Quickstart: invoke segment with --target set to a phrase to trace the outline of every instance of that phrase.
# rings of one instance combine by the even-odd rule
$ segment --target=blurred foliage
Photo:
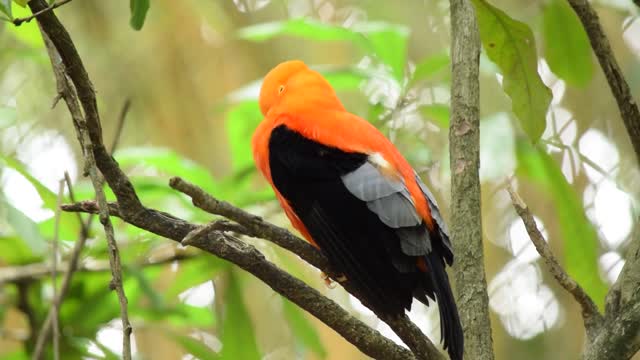
[[[192,206],[189,199],[166,186],[170,176],[181,176],[215,196],[287,227],[270,189],[255,171],[250,148],[251,134],[262,118],[257,101],[262,76],[274,65],[289,58],[301,58],[327,78],[349,110],[369,120],[390,137],[433,190],[446,215],[449,190],[448,142],[450,71],[448,0],[404,1],[386,5],[364,1],[318,0],[258,0],[157,2],[134,0],[127,2],[73,1],[56,10],[70,31],[98,91],[105,138],[112,139],[121,104],[128,97],[134,99],[115,158],[131,178],[144,204],[201,224],[212,218]],[[537,218],[555,252],[569,272],[602,305],[605,292],[623,265],[622,257],[638,208],[640,175],[616,107],[578,19],[564,1],[475,1],[484,51],[481,60],[481,172],[486,253],[497,358],[544,359],[573,359],[583,344],[579,308],[550,278],[528,241],[502,187],[510,175]],[[353,359],[365,357],[336,334],[264,285],[227,263],[115,220],[138,358],[259,359]],[[81,154],[65,107],[49,108],[56,89],[37,24],[33,21],[17,27],[8,22],[0,23],[0,198],[0,276],[19,266],[49,264],[54,233],[55,185],[66,169],[72,175],[76,199],[93,199],[93,188],[82,175]],[[76,273],[60,311],[61,347],[66,358],[118,359],[120,338],[118,301],[108,287],[110,276],[106,271],[87,270]],[[24,283],[8,282],[0,284],[0,358],[28,359],[36,333],[51,303],[53,281],[47,276],[37,276]],[[637,9],[619,2],[601,0],[596,7],[636,98],[640,95],[640,22]],[[259,248],[273,262],[316,287],[388,335],[372,315],[350,301],[341,289],[326,289],[318,273],[297,258],[260,240],[245,239]],[[108,258],[101,224],[94,220],[80,261],[90,269]],[[67,261],[81,230],[76,214],[61,214],[59,258]],[[435,341],[439,340],[437,310],[416,305],[411,315]],[[0,0],[0,17],[11,19],[30,15],[23,2]],[[518,266],[533,268],[528,279]]]

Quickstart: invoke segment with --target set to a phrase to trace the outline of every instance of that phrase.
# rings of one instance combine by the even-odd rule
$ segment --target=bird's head
[[[292,60],[281,63],[274,68],[266,75],[260,91],[259,103],[262,114],[265,116],[272,110],[278,108],[294,111],[303,107],[320,106],[324,108],[343,108],[330,84],[319,73],[308,68],[302,61],[296,60]]]

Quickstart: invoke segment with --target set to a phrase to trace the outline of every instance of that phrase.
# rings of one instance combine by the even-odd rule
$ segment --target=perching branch
[[[633,98],[628,84],[617,62],[607,38],[601,25],[597,14],[591,5],[588,0],[567,0],[581,21],[586,31],[593,49],[598,59],[617,104],[624,124],[628,133],[638,161],[640,164],[640,111],[637,103]]]
[[[130,224],[176,241],[181,242],[188,237],[190,241],[190,245],[236,264],[260,279],[274,290],[313,315],[337,332],[369,356],[382,359],[413,359],[412,354],[394,343],[346,312],[338,305],[301,281],[288,274],[269,261],[255,248],[222,231],[219,227],[206,226],[205,230],[195,225],[162,212],[146,208],[138,217],[126,218],[118,205],[111,203],[109,209],[111,215],[121,217]],[[95,213],[99,210],[96,201],[84,201],[79,203],[62,206],[63,211],[75,211]],[[163,223],[162,227],[154,226],[159,220]]]
[[[129,222],[133,225],[154,232],[149,229],[153,220],[145,218],[157,216],[172,221],[173,225],[168,225],[165,229],[170,231],[158,234],[180,242],[189,241],[194,237],[201,236],[203,232],[211,231],[228,230],[248,236],[261,238],[272,242],[298,255],[303,259],[331,276],[338,277],[328,266],[328,261],[324,255],[306,242],[288,231],[267,222],[256,216],[225,202],[215,199],[198,187],[179,178],[172,178],[170,182],[172,187],[189,195],[196,206],[208,212],[224,216],[238,223],[221,223],[220,220],[211,224],[199,227],[176,218],[171,215],[150,209],[146,210],[145,215],[136,222]],[[399,318],[382,318],[415,353],[422,354],[417,358],[432,359],[443,359],[444,357],[425,337],[420,330],[404,315]],[[95,201],[84,201],[79,203],[62,206],[63,210],[67,211],[95,213],[98,209]],[[305,303],[300,304],[290,297],[289,299],[314,315],[324,322],[324,314],[318,314],[307,308],[314,305]],[[110,214],[114,216],[123,217],[117,204],[110,203]],[[326,323],[349,341],[348,337],[332,324]],[[353,291],[347,281],[340,284],[352,293]],[[361,348],[359,344],[353,343],[366,354],[377,358]],[[276,291],[281,292],[270,282],[264,281]],[[198,243],[191,243],[192,246],[196,246],[205,251],[210,251],[206,248],[197,246]],[[364,329],[354,328],[354,332],[360,332]],[[381,339],[388,340],[375,332]],[[330,313],[335,310],[331,310],[326,310]]]
[[[118,204],[109,206],[100,199],[92,204],[94,209],[101,212],[101,220],[104,224],[108,223],[107,212],[115,210],[125,221],[157,234],[180,241],[190,232],[194,230],[196,226],[168,214],[145,208],[140,201],[130,181],[107,151],[103,143],[101,127],[95,94],[85,69],[69,35],[51,10],[43,13],[37,18],[43,30],[52,41],[60,57],[66,77],[71,79],[84,113],[83,123],[76,122],[80,142],[85,145],[84,157],[91,162],[91,158],[95,158],[95,163],[116,196]],[[313,289],[282,271],[266,260],[260,261],[259,252],[248,245],[241,243],[218,231],[210,234],[207,250],[215,255],[233,262],[264,281],[278,292],[311,313],[330,326],[368,355],[378,358],[391,359],[409,359],[413,358],[410,352],[398,346],[347,313],[332,301],[323,297]],[[409,322],[405,316],[387,321],[408,344],[420,359],[442,358],[435,348],[419,330]],[[43,0],[32,0],[29,4],[33,12],[37,12],[47,7]],[[129,327],[124,324],[125,334]],[[290,289],[298,289],[293,293]],[[87,169],[91,172],[91,166]]]
[[[316,267],[335,279],[340,275],[331,269],[328,261],[322,253],[305,241],[285,230],[269,223],[254,215],[248,213],[226,202],[217,200],[198,187],[178,177],[174,177],[170,181],[171,187],[190,196],[194,205],[199,208],[212,214],[223,216],[238,223],[244,227],[243,235],[266,239],[299,256],[310,264]],[[375,313],[379,318],[387,323],[390,327],[413,352],[418,359],[434,359],[441,358],[442,354],[438,351],[418,327],[409,320],[407,316],[395,317],[386,316],[380,313]],[[339,282],[346,290],[358,298],[363,299],[348,281]]]
[[[510,183],[507,183],[507,190],[509,193],[515,210],[522,220],[529,236],[537,251],[544,260],[548,267],[550,272],[562,287],[571,294],[581,307],[583,319],[588,338],[592,340],[604,319],[598,310],[597,306],[591,298],[577,282],[569,276],[556,259],[536,224],[535,220],[528,207],[512,187]]]
[[[454,269],[456,288],[456,298],[465,337],[464,355],[466,359],[475,359],[490,360],[494,359],[486,277],[484,269],[484,260],[482,238],[481,198],[479,174],[479,105],[479,70],[480,38],[474,8],[469,0],[450,0],[452,38],[451,53],[452,64],[451,119],[449,132],[451,179],[451,226],[450,233],[455,255]]]

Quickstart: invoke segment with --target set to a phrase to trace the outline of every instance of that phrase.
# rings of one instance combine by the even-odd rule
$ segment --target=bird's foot
[[[322,271],[321,276],[321,277],[324,281],[326,286],[331,289],[335,288],[337,286],[335,281],[327,274],[323,272]],[[347,279],[345,275],[341,274],[335,279],[338,283],[340,283],[345,282]]]

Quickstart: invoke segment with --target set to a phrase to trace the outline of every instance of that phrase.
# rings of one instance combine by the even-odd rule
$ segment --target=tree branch
[[[312,288],[278,268],[253,247],[229,235],[225,234],[215,227],[211,227],[207,230],[168,214],[151,209],[145,209],[139,216],[130,219],[122,218],[133,225],[179,242],[190,236],[190,245],[236,264],[260,279],[277,292],[313,315],[337,332],[369,356],[382,359],[414,359],[410,352],[398,346],[354,317],[344,311],[341,307]],[[63,210],[94,213],[99,210],[96,201],[84,201],[79,203],[61,206]],[[119,205],[111,203],[109,207],[111,216],[123,217]],[[158,220],[165,225],[159,228],[154,225]]]
[[[170,181],[171,187],[190,196],[195,206],[211,214],[223,216],[238,223],[244,227],[244,235],[265,239],[274,243],[279,246],[296,254],[309,263],[335,279],[341,276],[330,267],[328,260],[322,253],[310,244],[286,230],[269,223],[260,218],[226,202],[217,200],[198,187],[178,177],[174,177]],[[379,318],[388,324],[391,328],[413,352],[420,359],[433,359],[442,357],[442,355],[416,325],[411,322],[407,316],[395,317],[390,317],[374,311]],[[339,282],[346,290],[367,305],[357,291],[348,281]]]
[[[61,1],[54,3],[51,5],[37,12],[35,12],[31,15],[23,18],[16,18],[12,20],[12,22],[15,26],[19,26],[23,23],[25,22],[29,22],[35,18],[47,12],[57,8],[71,1],[72,0],[61,0]]]
[[[120,314],[123,330],[123,346],[122,355],[125,360],[131,360],[131,349],[130,336],[132,328],[128,318],[127,300],[122,283],[122,267],[112,224],[110,219],[105,195],[102,184],[102,180],[99,174],[94,154],[92,150],[93,145],[87,133],[89,129],[83,115],[79,110],[76,93],[67,80],[69,70],[64,60],[60,63],[57,59],[63,55],[59,53],[58,45],[54,36],[59,35],[54,32],[48,32],[45,26],[46,19],[58,21],[52,11],[42,12],[38,20],[53,67],[59,93],[65,101],[72,116],[78,138],[83,150],[85,174],[88,173],[92,183],[100,209],[99,217],[104,229],[109,249],[108,253],[111,267],[112,279],[109,287],[116,291],[120,306]],[[45,9],[46,3],[41,0],[34,0],[28,3],[34,13]],[[56,324],[56,309],[60,303],[53,302],[53,324]],[[33,356],[37,359],[41,354],[41,348],[37,348]],[[85,107],[85,116],[88,111]],[[63,27],[62,32],[66,33]]]
[[[35,281],[39,280],[51,274],[52,268],[48,262],[42,262],[16,266],[0,267],[0,285],[11,283],[15,283]],[[188,261],[198,256],[192,255],[181,252],[151,262],[143,261],[135,263],[130,266],[137,267],[141,267],[158,266],[172,263],[176,261]],[[107,260],[103,261],[94,260],[87,264],[78,264],[73,273],[86,273],[110,271],[110,265]],[[68,274],[71,261],[67,262],[60,262],[58,272],[65,275]]]
[[[449,131],[451,179],[451,238],[456,258],[453,268],[455,272],[457,303],[465,337],[465,359],[494,360],[489,312],[489,304],[485,271],[482,238],[481,197],[479,174],[479,73],[480,38],[474,8],[469,0],[450,0],[452,39],[451,51],[452,57],[451,122]]]
[[[58,298],[57,275],[58,277],[58,253],[59,231],[62,199],[64,194],[65,179],[64,178],[59,181],[59,186],[57,195],[57,199],[55,213],[54,236],[53,240],[52,253],[51,276],[54,300]],[[60,357],[59,344],[60,333],[59,318],[59,303],[55,300],[51,307],[53,314],[52,318],[53,340],[53,350],[54,360],[58,360]]]
[[[190,232],[195,229],[195,226],[168,214],[145,208],[141,203],[130,181],[115,161],[106,150],[102,138],[102,133],[95,94],[85,69],[69,35],[53,13],[49,11],[38,17],[39,22],[56,47],[68,76],[72,81],[85,114],[88,138],[95,161],[118,200],[118,213],[125,221],[154,233],[180,241]],[[411,354],[352,317],[341,317],[342,323],[333,324],[331,314],[345,312],[331,301],[333,313],[327,309],[320,311],[311,304],[300,303],[301,298],[290,299],[332,327],[368,355],[380,358],[412,358]],[[434,354],[431,358],[443,357],[417,327],[409,325],[405,317],[387,321],[397,333],[412,349],[418,358],[427,359],[430,354]],[[29,4],[35,13],[47,6],[43,0],[32,0]],[[269,285],[284,296],[293,296],[280,284],[269,283]],[[213,254],[225,258],[234,247],[226,246],[222,248],[216,248],[221,252],[224,248],[227,253],[215,253]],[[254,271],[256,276],[265,276],[253,267],[245,265],[245,270]],[[97,206],[104,211],[113,210],[113,206],[108,206]],[[374,342],[369,338],[363,338],[361,334],[374,334]],[[378,351],[384,351],[386,355],[380,357]],[[315,258],[318,265],[320,258]],[[343,323],[350,324],[346,328]],[[106,217],[101,216],[101,221]],[[316,291],[307,287],[311,291]]]
[[[537,227],[535,220],[528,207],[512,187],[509,181],[506,188],[510,195],[514,207],[524,224],[528,234],[537,251],[541,256],[548,267],[550,272],[562,287],[571,294],[581,307],[583,319],[588,338],[593,339],[604,319],[598,310],[597,306],[591,298],[577,282],[571,278],[561,266],[553,254],[543,236]]]
[[[633,295],[629,300],[626,306],[617,314],[611,316],[607,316],[606,321],[598,333],[593,340],[586,344],[586,349],[583,355],[583,360],[617,359],[625,360],[630,359],[640,350],[640,288],[636,288]]]
[[[635,152],[637,161],[640,162],[640,111],[637,104],[633,98],[628,84],[620,69],[607,38],[601,25],[597,14],[591,5],[588,0],[567,0],[581,21],[586,31],[593,49],[598,59],[617,104],[624,124]]]

